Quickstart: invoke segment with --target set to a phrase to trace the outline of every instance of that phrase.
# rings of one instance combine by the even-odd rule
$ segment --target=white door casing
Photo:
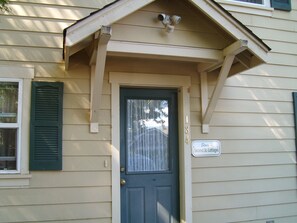
[[[132,73],[115,72],[109,72],[109,81],[111,85],[112,133],[112,140],[111,144],[112,154],[112,223],[120,223],[121,219],[120,194],[120,86],[139,87],[152,87],[173,88],[178,89],[178,109],[179,141],[179,156],[180,168],[179,172],[180,184],[180,215],[181,223],[192,223],[192,195],[191,162],[191,150],[190,127],[190,99],[189,90],[191,82],[190,76],[153,74]]]

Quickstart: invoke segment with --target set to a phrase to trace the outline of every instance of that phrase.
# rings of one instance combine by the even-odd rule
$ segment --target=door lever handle
[[[126,180],[124,179],[120,179],[120,185],[123,186],[126,184]]]

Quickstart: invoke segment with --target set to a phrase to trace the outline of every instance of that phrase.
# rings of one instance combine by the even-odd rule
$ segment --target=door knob
[[[122,187],[123,186],[126,184],[126,180],[124,179],[120,179],[120,183]]]

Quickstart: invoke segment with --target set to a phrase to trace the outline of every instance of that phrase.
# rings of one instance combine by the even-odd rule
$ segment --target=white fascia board
[[[136,11],[150,3],[154,2],[154,0],[123,0],[115,2],[115,3],[80,21],[67,29],[65,40],[65,46],[72,46],[101,29],[102,26],[108,26],[119,20]]]
[[[128,42],[118,41],[114,41],[110,40],[107,46],[108,55],[128,55],[130,54],[143,55],[147,57],[161,56],[165,59],[168,58],[172,59],[176,58],[181,59],[184,61],[211,62],[215,62],[223,60],[223,54],[221,50],[209,49],[198,48],[186,47],[173,46],[169,45],[149,44]]]
[[[249,43],[249,50],[262,60],[265,62],[267,61],[267,54],[270,50],[263,44],[258,40],[249,32],[243,27],[234,19],[217,6],[212,0],[187,0],[193,4],[198,8],[211,19],[217,23],[220,27],[231,35],[238,40],[243,39],[248,41]]]

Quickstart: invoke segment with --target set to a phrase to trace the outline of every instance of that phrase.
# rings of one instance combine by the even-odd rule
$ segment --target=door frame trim
[[[178,117],[179,133],[178,131],[179,139],[179,170],[180,192],[180,223],[192,223],[192,188],[191,165],[191,151],[190,128],[190,96],[189,91],[191,83],[191,76],[172,75],[152,74],[136,73],[114,72],[109,72],[109,81],[111,84],[111,93],[112,135],[111,147],[112,157],[112,223],[121,223],[120,190],[120,87],[124,86],[131,87],[150,87],[154,88],[158,87],[167,88],[173,88],[178,89]]]

